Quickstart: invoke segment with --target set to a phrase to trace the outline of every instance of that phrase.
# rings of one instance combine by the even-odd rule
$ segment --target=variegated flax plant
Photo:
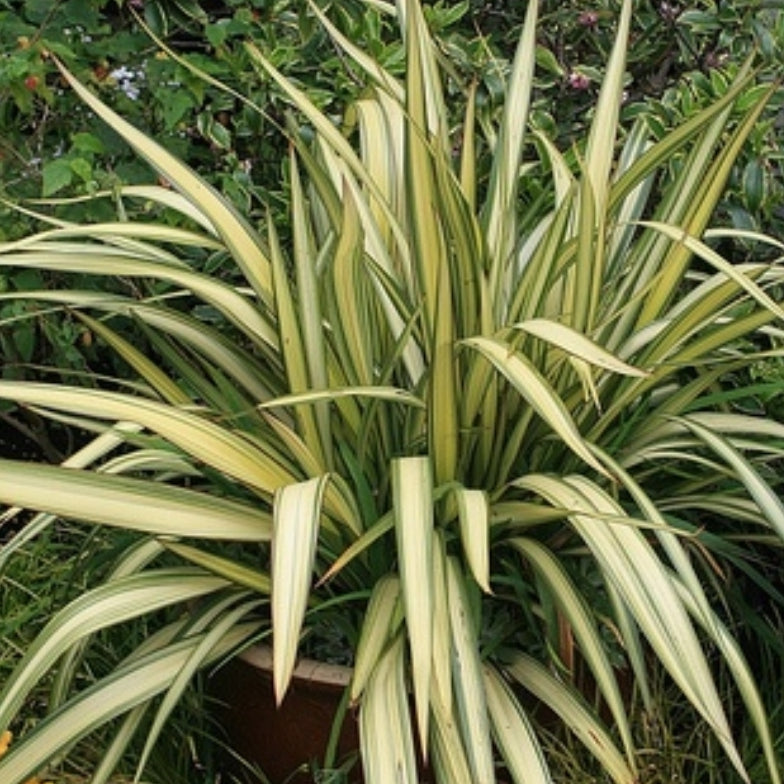
[[[407,49],[405,76],[400,80],[343,37],[315,5],[311,8],[367,86],[340,128],[248,42],[255,68],[291,103],[290,234],[282,238],[272,217],[258,230],[193,170],[114,113],[64,68],[63,76],[84,102],[172,186],[128,187],[119,198],[151,200],[180,213],[187,228],[129,220],[80,226],[61,222],[0,248],[1,266],[157,282],[149,298],[67,289],[24,293],[42,308],[78,318],[128,369],[124,379],[93,378],[89,383],[0,381],[0,398],[92,431],[94,438],[59,466],[0,460],[0,497],[9,518],[22,509],[37,512],[1,552],[4,563],[59,517],[137,534],[109,577],[54,614],[0,694],[0,727],[20,735],[0,762],[0,782],[16,784],[47,769],[99,726],[117,729],[90,781],[106,782],[137,732],[143,737],[137,775],[191,676],[252,640],[271,635],[276,693],[283,698],[304,636],[317,640],[322,623],[344,628],[354,672],[349,698],[359,707],[362,769],[369,784],[417,781],[417,739],[440,784],[486,784],[503,765],[503,779],[527,783],[553,780],[539,738],[540,702],[587,747],[611,781],[628,784],[641,779],[621,672],[644,702],[650,699],[647,668],[656,660],[715,736],[741,780],[749,781],[712,668],[718,655],[735,680],[746,723],[755,727],[771,782],[781,781],[764,702],[732,629],[738,620],[721,600],[727,548],[742,562],[743,536],[776,553],[784,533],[781,481],[770,465],[783,454],[784,425],[737,410],[725,382],[781,339],[780,265],[729,263],[715,250],[722,231],[708,225],[733,163],[769,95],[744,64],[723,98],[654,142],[642,117],[630,128],[619,127],[631,2],[626,0],[587,138],[566,156],[526,124],[535,67],[537,4],[531,1],[497,121],[480,113],[473,86],[453,83],[416,0],[372,4],[396,18]],[[88,683],[79,670],[97,631],[175,606],[182,608],[107,675]],[[17,722],[32,687],[56,672],[47,718],[21,733]],[[444,85],[465,90],[464,117],[451,117]],[[194,260],[207,256],[223,261],[221,275],[209,275]],[[533,202],[520,194],[533,179],[545,197]]]

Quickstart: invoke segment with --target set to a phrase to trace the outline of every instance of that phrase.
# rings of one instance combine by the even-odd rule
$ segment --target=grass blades
[[[67,749],[77,740],[112,719],[149,700],[169,687],[203,639],[199,636],[194,636],[156,651],[119,668],[110,676],[85,690],[76,698],[45,719],[34,731],[23,738],[0,761],[0,777],[8,784],[20,784],[36,774],[58,751]],[[252,633],[255,625],[237,626],[214,646],[203,664],[216,661]]]
[[[70,646],[95,631],[161,608],[209,594],[227,586],[228,582],[221,578],[188,568],[157,570],[112,581],[83,594],[54,616],[27,651],[0,695],[0,726],[7,727],[32,686]]]

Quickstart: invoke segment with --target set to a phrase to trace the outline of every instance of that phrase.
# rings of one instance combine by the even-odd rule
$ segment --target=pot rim
[[[312,681],[337,686],[344,688],[350,683],[353,676],[353,668],[343,665],[326,663],[302,657],[296,664],[292,676],[295,680]],[[246,649],[237,657],[250,665],[272,673],[272,650],[270,646],[262,644],[255,644]]]

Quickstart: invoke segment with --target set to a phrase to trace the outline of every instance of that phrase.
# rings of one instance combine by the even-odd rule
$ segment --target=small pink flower
[[[591,82],[589,77],[576,71],[572,71],[568,77],[568,84],[571,89],[582,91],[587,90],[590,86]]]
[[[578,18],[578,23],[582,26],[593,29],[597,26],[599,18],[598,13],[593,10],[586,10],[581,13]]]

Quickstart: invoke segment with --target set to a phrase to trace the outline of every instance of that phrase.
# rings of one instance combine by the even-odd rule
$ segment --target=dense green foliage
[[[197,2],[193,0],[156,0],[138,3],[109,0],[7,0],[0,12],[3,33],[0,66],[0,180],[6,195],[18,198],[84,193],[147,180],[147,171],[107,129],[95,124],[64,86],[46,53],[55,53],[113,107],[204,172],[239,205],[259,209],[279,187],[281,142],[275,123],[283,123],[283,104],[253,70],[241,43],[250,37],[265,50],[273,63],[305,87],[317,106],[337,115],[367,82],[362,73],[344,67],[345,59],[313,17],[304,0]],[[628,64],[626,114],[631,116],[652,99],[666,126],[679,115],[689,115],[727,87],[721,68],[736,65],[756,46],[763,71],[774,74],[781,69],[784,17],[780,10],[750,2],[720,3],[700,2],[686,8],[644,1],[635,7]],[[613,38],[614,3],[600,0],[595,4],[545,2],[537,42],[538,80],[532,121],[563,146],[585,130]],[[526,4],[467,1],[426,7],[428,21],[463,86],[476,79],[480,114],[491,120],[502,107],[504,74],[514,51]],[[780,153],[770,129],[779,106],[773,102],[766,122],[756,129],[749,160],[739,173],[733,204],[738,224],[768,222],[781,203]],[[331,3],[333,23],[392,73],[400,75],[404,55],[390,18],[359,0]],[[265,109],[264,117],[201,80],[162,52],[149,35],[157,35],[188,60]],[[20,230],[18,214],[5,212],[0,240]]]

